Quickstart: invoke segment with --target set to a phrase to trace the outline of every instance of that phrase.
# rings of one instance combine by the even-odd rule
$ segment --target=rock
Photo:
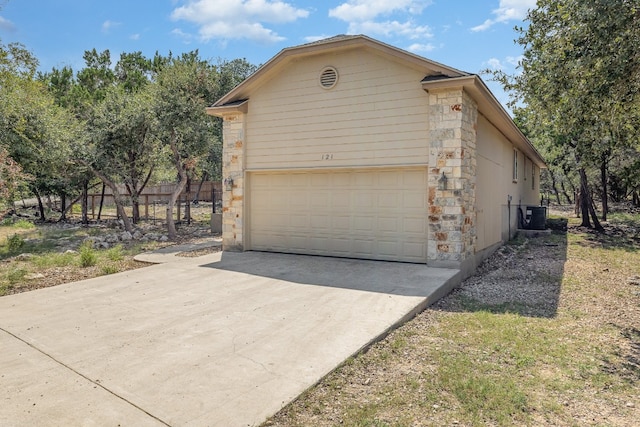
[[[169,240],[167,236],[166,235],[162,235],[158,240],[161,242],[165,242]]]
[[[69,249],[65,251],[64,254],[75,254],[79,253],[75,250]]]
[[[120,234],[120,240],[124,241],[128,241],[132,240],[133,237],[131,233],[127,231],[125,231]]]
[[[44,274],[38,273],[32,273],[34,274],[29,274],[25,276],[25,279],[30,280],[34,280],[41,279],[45,278]]]
[[[628,279],[628,284],[633,285],[640,286],[640,276],[633,276]]]
[[[109,235],[105,236],[104,241],[108,243],[117,243],[119,240],[119,236],[116,234],[107,234]]]
[[[143,233],[139,230],[136,230],[132,236],[134,240],[139,240],[143,237]]]
[[[105,249],[109,249],[110,247],[110,243],[105,241],[106,242],[100,242],[98,246],[98,248]]]
[[[23,253],[18,255],[14,258],[18,261],[27,261],[33,258],[34,255],[30,253]]]

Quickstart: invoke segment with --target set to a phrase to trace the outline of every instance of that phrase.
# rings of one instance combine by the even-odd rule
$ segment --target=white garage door
[[[261,173],[249,174],[249,230],[248,249],[281,252],[383,260],[416,262],[425,263],[427,254],[427,184],[426,168],[406,168],[400,169]]]

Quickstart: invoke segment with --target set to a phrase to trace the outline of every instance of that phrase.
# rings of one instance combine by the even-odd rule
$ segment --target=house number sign
[[[323,153],[321,159],[324,160],[332,160],[333,158],[333,153],[325,153],[324,155]]]

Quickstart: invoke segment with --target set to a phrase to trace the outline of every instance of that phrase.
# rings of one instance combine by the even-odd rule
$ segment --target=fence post
[[[145,194],[145,220],[149,221],[149,195],[147,194]]]

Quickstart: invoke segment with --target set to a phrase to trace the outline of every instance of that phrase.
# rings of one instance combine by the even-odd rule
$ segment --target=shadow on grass
[[[584,227],[576,227],[575,231],[579,231],[585,234],[586,238],[577,244],[591,248],[599,248],[613,250],[623,250],[629,252],[638,252],[640,249],[640,223],[632,217],[618,217],[606,224],[604,232],[600,232]]]

